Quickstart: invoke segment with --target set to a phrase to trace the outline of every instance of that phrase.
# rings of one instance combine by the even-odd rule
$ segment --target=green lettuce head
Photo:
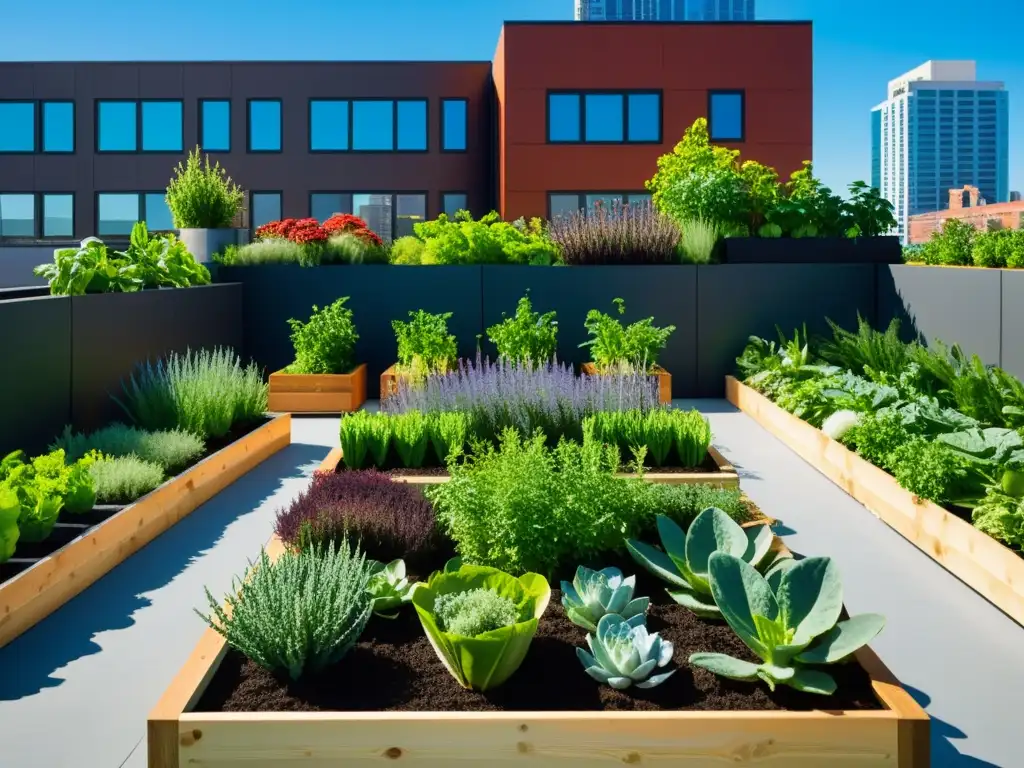
[[[17,492],[7,484],[0,482],[0,563],[5,562],[13,556],[20,533],[18,523],[21,507],[20,501]]]
[[[550,601],[550,586],[544,577],[535,573],[527,573],[517,579],[497,569],[483,566],[462,565],[458,568],[432,574],[428,582],[417,584],[412,599],[426,634],[439,658],[448,670],[463,687],[478,690],[487,690],[503,683],[518,669],[525,657],[539,624],[539,619]],[[436,609],[436,602],[451,603],[452,594],[488,589],[514,606],[514,623],[472,636],[462,635],[443,630]]]

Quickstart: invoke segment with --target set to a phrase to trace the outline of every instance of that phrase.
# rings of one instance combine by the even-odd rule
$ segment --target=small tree
[[[190,154],[185,165],[179,163],[166,191],[166,201],[172,215],[175,227],[179,229],[211,229],[226,228],[231,226],[243,200],[242,190],[237,186],[218,163],[211,166],[209,156],[201,159],[199,146]]]

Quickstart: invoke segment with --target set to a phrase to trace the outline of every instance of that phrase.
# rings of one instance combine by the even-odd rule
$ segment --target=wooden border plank
[[[730,376],[726,381],[727,400],[751,417],[816,469],[830,479],[879,518],[1017,622],[1024,625],[1024,559],[969,523],[935,504],[918,498],[900,486],[891,475],[863,459],[816,428],[787,412],[759,393]]]
[[[0,586],[0,648],[36,624],[251,469],[291,442],[291,416],[282,415],[211,455],[141,498],[118,513]]]
[[[320,375],[290,374],[278,371],[269,375],[268,411],[276,412],[307,413],[342,413],[356,411],[366,402],[366,390],[367,368],[366,363],[358,365],[350,374],[324,374]]]

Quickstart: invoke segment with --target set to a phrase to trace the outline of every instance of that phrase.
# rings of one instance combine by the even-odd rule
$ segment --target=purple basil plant
[[[539,428],[552,442],[563,436],[579,440],[582,435],[582,421],[587,416],[598,411],[649,410],[659,407],[657,378],[642,374],[632,373],[612,373],[595,376],[576,376],[571,366],[554,360],[540,365],[519,365],[504,361],[492,362],[477,356],[475,361],[461,360],[456,371],[428,377],[421,386],[403,388],[383,402],[382,410],[388,413],[465,411],[470,415],[475,437],[494,440],[506,427],[514,427],[523,434],[531,434]]]

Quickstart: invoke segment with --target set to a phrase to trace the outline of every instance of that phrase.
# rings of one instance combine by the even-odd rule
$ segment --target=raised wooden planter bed
[[[771,768],[816,768],[845,765],[861,768],[924,768],[929,765],[929,718],[869,648],[858,652],[856,660],[869,675],[880,709],[841,711],[690,711],[626,712],[600,711],[460,712],[345,711],[229,713],[193,711],[227,654],[228,646],[218,633],[207,628],[193,652],[148,717],[148,768],[182,768],[195,765],[254,768],[323,765],[369,768],[402,759],[402,764],[430,768],[520,763],[541,768],[612,765],[708,765],[748,763]],[[270,557],[279,557],[284,545],[274,537],[267,547]],[[330,472],[338,457],[335,449],[320,468]]]
[[[718,471],[668,472],[660,472],[652,470],[644,474],[644,480],[649,482],[678,485],[687,484],[711,484],[723,488],[739,488],[739,477],[737,471],[714,446],[709,446],[708,452]],[[446,473],[427,474],[417,475],[411,470],[409,474],[396,474],[392,476],[395,481],[419,485],[431,485],[447,482],[451,477]],[[339,449],[337,455],[329,469],[332,472],[337,470],[343,455]],[[630,473],[619,473],[619,477],[635,477]]]
[[[0,648],[33,626],[265,459],[291,443],[291,418],[288,414],[277,417],[206,458],[92,528],[85,528],[64,546],[0,585]]]
[[[291,374],[280,371],[271,374],[269,378],[269,391],[268,410],[272,412],[309,413],[339,413],[357,411],[366,401],[367,379],[367,365],[361,364],[348,374]]]
[[[654,370],[651,375],[658,378],[659,397],[660,404],[671,404],[672,398],[671,374],[660,366],[655,366]],[[582,364],[581,373],[585,375],[594,376],[599,375],[593,361]]]
[[[868,462],[816,428],[787,412],[756,391],[730,376],[726,381],[727,398],[735,406],[749,415],[806,461],[924,552],[1020,624],[1024,624],[1024,559],[966,521],[931,502],[922,500],[901,487],[891,475]]]
[[[401,385],[403,378],[396,370],[398,364],[393,364],[383,371],[380,377],[380,390],[379,399],[382,401],[393,394],[397,393]]]

